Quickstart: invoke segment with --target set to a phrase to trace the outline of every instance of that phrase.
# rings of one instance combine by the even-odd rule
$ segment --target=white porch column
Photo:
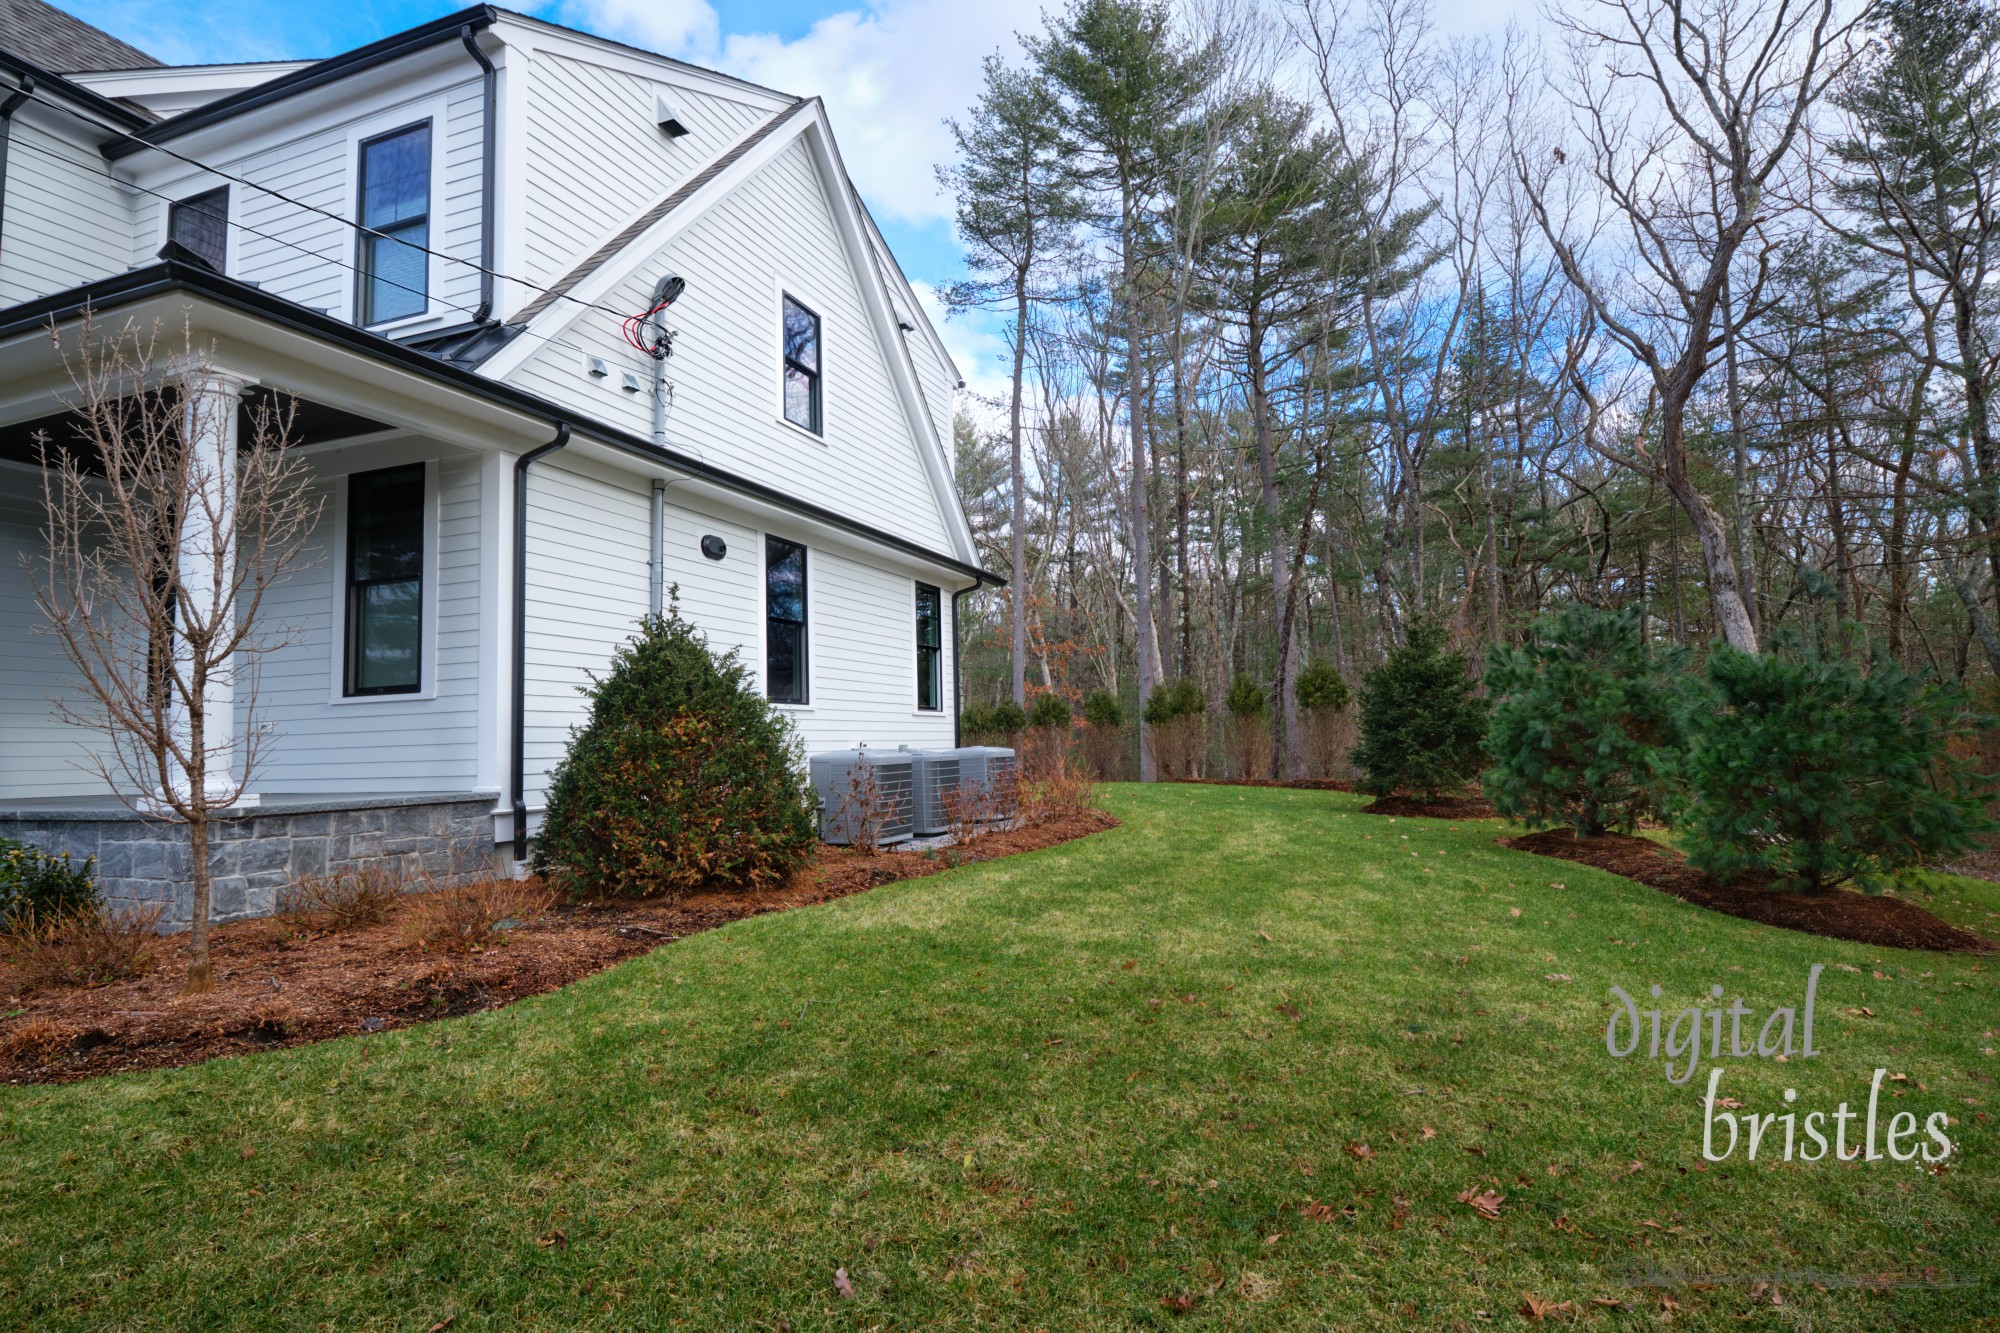
[[[234,625],[233,587],[236,557],[238,412],[242,391],[255,380],[210,366],[196,365],[183,373],[183,430],[190,452],[185,509],[180,528],[176,571],[183,597],[177,609],[176,658],[182,681],[187,679],[192,655],[186,635],[192,633],[214,642],[226,640]],[[210,669],[202,696],[203,736],[207,793],[212,800],[226,800],[234,790],[244,753],[234,699],[237,662],[233,659]],[[174,726],[183,749],[190,745],[192,721],[184,705],[177,705]],[[177,785],[185,792],[190,786],[184,770]],[[239,803],[252,804],[256,799],[246,792]]]

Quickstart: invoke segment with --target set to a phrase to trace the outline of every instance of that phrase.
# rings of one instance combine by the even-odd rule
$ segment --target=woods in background
[[[1009,392],[960,417],[958,475],[989,568],[1012,572],[1012,587],[966,600],[964,680],[971,704],[1107,692],[1121,703],[1123,753],[1152,777],[1155,753],[1135,741],[1155,690],[1199,695],[1202,721],[1210,765],[1303,777],[1323,768],[1324,700],[1429,623],[1475,664],[1556,604],[1632,609],[1646,638],[1701,651],[1718,639],[1751,654],[1794,639],[1865,663],[1878,651],[1909,668],[1962,678],[2000,674],[2000,456],[1994,433],[1996,297],[1987,273],[2000,237],[2000,23],[1971,0],[1890,0],[1859,12],[1828,0],[1564,1],[1532,34],[1450,39],[1416,0],[1263,0],[1170,8],[1131,0],[1074,0],[1009,61],[995,56],[941,179],[955,195],[970,275],[946,294],[954,307],[996,312],[1010,341]]]

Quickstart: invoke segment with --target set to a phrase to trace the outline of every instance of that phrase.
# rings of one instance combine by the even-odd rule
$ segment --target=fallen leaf
[[[1298,1021],[1301,1016],[1301,1011],[1296,1005],[1286,1002],[1276,1005],[1276,1010],[1292,1021]]]
[[[1159,1303],[1162,1307],[1175,1314],[1185,1313],[1193,1308],[1199,1297],[1188,1294],[1161,1297]]]
[[[1436,1131],[1431,1127],[1426,1125],[1421,1128],[1421,1138],[1424,1140],[1430,1140],[1436,1138]]]
[[[566,1232],[562,1229],[558,1228],[537,1238],[537,1244],[545,1248],[566,1248],[567,1240]]]
[[[1552,1302],[1544,1300],[1531,1293],[1526,1295],[1523,1303],[1519,1308],[1519,1313],[1532,1322],[1540,1322],[1549,1315],[1575,1313],[1574,1303],[1570,1301]]]
[[[1457,1201],[1466,1204],[1490,1220],[1499,1218],[1500,1208],[1506,1197],[1491,1190],[1476,1192],[1471,1187],[1457,1195]]]
[[[1301,1216],[1311,1220],[1330,1223],[1339,1215],[1331,1206],[1309,1198],[1301,1210]]]
[[[1518,907],[1510,907],[1510,916],[1517,918],[1522,915],[1522,910]]]
[[[1259,936],[1267,942],[1274,943],[1271,936],[1266,932],[1260,929],[1258,932]]]
[[[240,1157],[244,1160],[248,1160],[252,1158],[256,1155],[256,1148],[246,1145],[240,1149]]]
[[[1600,1296],[1589,1298],[1590,1304],[1607,1309],[1620,1309],[1625,1308],[1625,1302],[1614,1298]]]
[[[1286,1233],[1279,1232],[1268,1235],[1264,1238],[1263,1243],[1264,1247],[1268,1248],[1276,1246],[1283,1238]]]
[[[1369,1159],[1375,1155],[1371,1147],[1365,1143],[1351,1142],[1346,1144],[1344,1149],[1349,1155],[1358,1159]]]
[[[1725,1097],[1716,1100],[1715,1105],[1727,1109],[1739,1109],[1743,1103],[1733,1098]]]
[[[1862,1005],[1862,1007],[1849,1007],[1847,1011],[1850,1015],[1861,1017],[1873,1018],[1875,1015],[1873,1009]]]
[[[1567,974],[1555,973],[1545,974],[1545,979],[1554,982],[1560,983],[1573,981],[1573,977]]]
[[[853,1298],[856,1294],[855,1289],[844,1267],[837,1267],[833,1279],[834,1285],[837,1295],[842,1298]]]
[[[1889,1075],[1889,1081],[1896,1082],[1907,1082],[1908,1078],[1907,1074],[1901,1073],[1894,1073]]]
[[[449,1315],[431,1325],[427,1333],[443,1333],[455,1323],[456,1315]]]
[[[1122,965],[1122,970],[1133,970],[1136,966],[1136,959],[1128,959]]]

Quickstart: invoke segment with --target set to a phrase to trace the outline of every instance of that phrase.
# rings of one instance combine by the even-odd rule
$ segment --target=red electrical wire
[[[645,322],[664,310],[671,304],[670,300],[661,302],[651,309],[628,317],[621,323],[624,340],[636,350],[651,356],[658,355],[659,345],[648,340],[642,332]]]

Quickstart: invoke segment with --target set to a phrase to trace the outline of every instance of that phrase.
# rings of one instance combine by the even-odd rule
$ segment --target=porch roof
[[[574,436],[731,493],[778,508],[960,574],[980,585],[1003,586],[1006,580],[977,566],[696,458],[589,419],[537,395],[197,265],[167,259],[0,311],[0,413],[22,403],[7,392],[12,369],[32,359],[46,378],[50,375],[49,327],[180,298],[210,306],[232,322],[246,321],[266,335],[259,345],[272,344],[271,334],[286,334],[416,380],[419,386],[451,390],[455,404],[428,397],[421,402],[436,417],[440,407],[456,406],[487,443],[498,434],[529,446],[567,424]],[[302,346],[292,356],[300,366],[315,364]],[[39,397],[37,415],[46,415],[46,396]]]

